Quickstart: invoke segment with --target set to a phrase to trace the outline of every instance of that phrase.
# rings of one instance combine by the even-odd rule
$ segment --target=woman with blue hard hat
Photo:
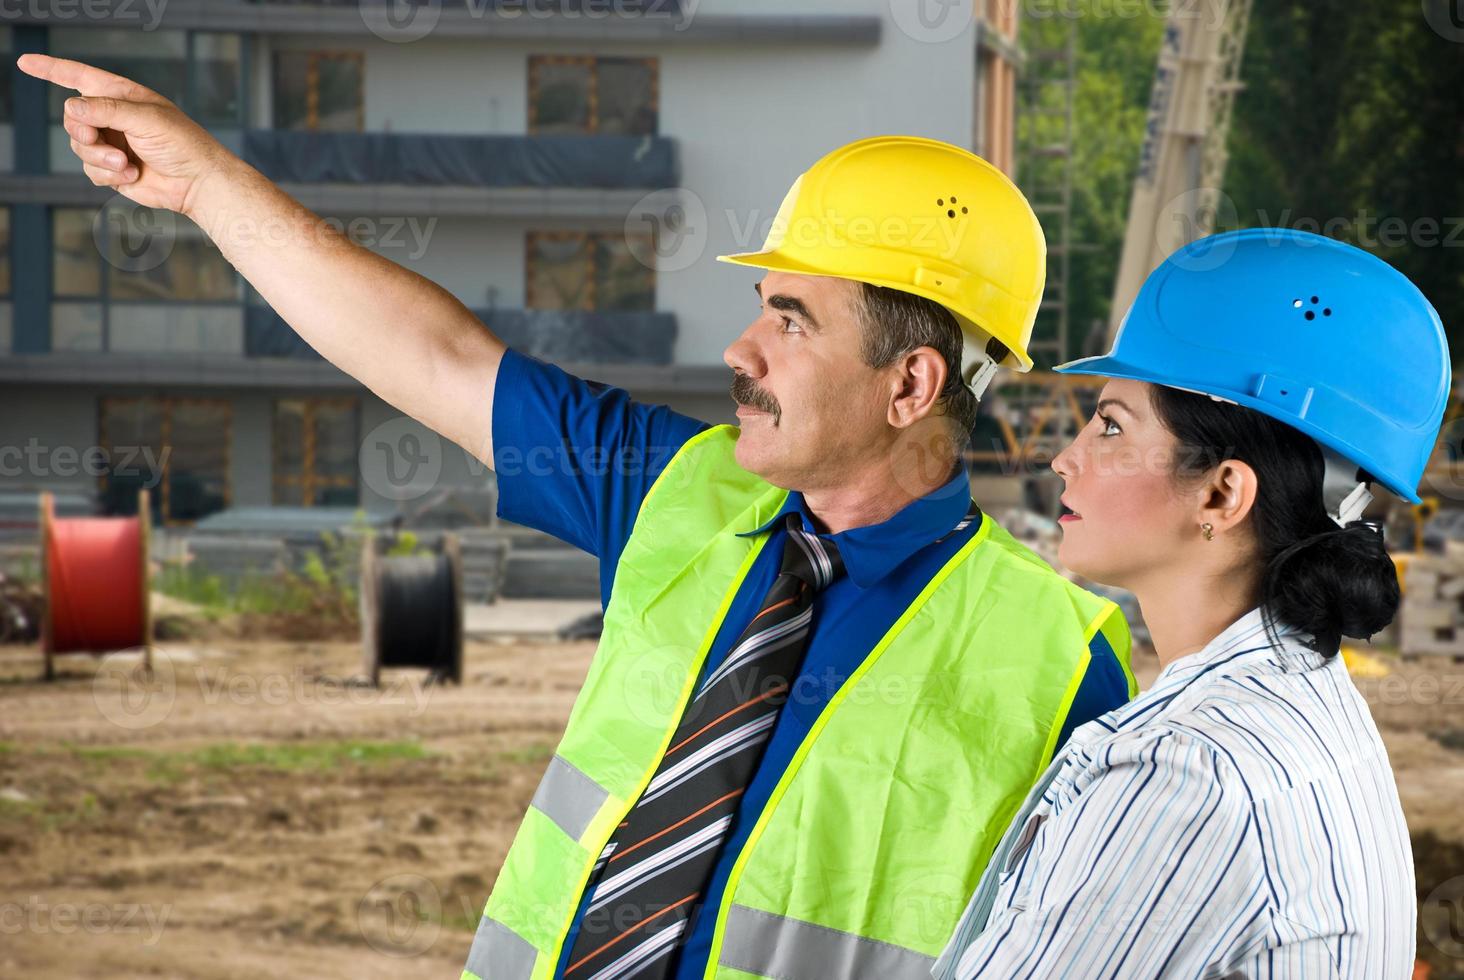
[[[1415,286],[1389,265],[1354,247],[1298,231],[1253,229],[1203,238],[1171,255],[1146,281],[1107,355],[1074,361],[1056,370],[1108,378],[1093,418],[1051,465],[1064,481],[1061,562],[1088,578],[1135,593],[1163,668],[1150,691],[1077,729],[1015,815],[934,971],[936,977],[1336,977],[1381,980],[1411,976],[1415,950],[1416,899],[1409,838],[1386,750],[1338,652],[1342,636],[1366,638],[1391,622],[1399,603],[1399,584],[1379,526],[1360,519],[1374,483],[1411,503],[1435,443],[1450,389],[1450,356],[1438,314]],[[1328,471],[1347,477],[1344,499],[1327,501]]]

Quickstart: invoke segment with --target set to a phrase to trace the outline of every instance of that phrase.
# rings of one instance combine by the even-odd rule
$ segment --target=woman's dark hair
[[[1314,635],[1316,650],[1330,656],[1338,651],[1342,636],[1366,639],[1391,623],[1401,599],[1396,569],[1385,548],[1380,527],[1358,520],[1341,529],[1327,512],[1323,499],[1324,459],[1317,443],[1300,431],[1253,410],[1186,391],[1154,385],[1151,398],[1158,418],[1180,443],[1174,474],[1179,481],[1199,479],[1227,458],[1245,462],[1257,473],[1258,489],[1251,517],[1263,567],[1258,599],[1274,642],[1273,622],[1279,621]]]

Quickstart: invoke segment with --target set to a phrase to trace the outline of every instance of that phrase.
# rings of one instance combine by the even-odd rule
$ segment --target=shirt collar
[[[883,523],[854,528],[824,537],[836,544],[851,581],[862,590],[874,585],[921,549],[953,530],[971,508],[970,485],[963,467],[957,466],[947,484],[913,501]],[[790,491],[781,508],[760,526],[737,534],[746,537],[766,532],[791,512],[799,513],[805,530],[815,534],[810,512],[800,491]]]
[[[1305,645],[1314,639],[1312,635],[1278,620],[1272,622],[1272,629],[1279,643],[1273,645],[1262,608],[1257,606],[1241,616],[1199,651],[1179,658],[1166,665],[1156,678],[1151,690],[1172,682],[1181,685],[1212,668],[1226,663],[1265,657],[1281,660],[1285,664],[1298,668],[1313,666],[1325,658]]]

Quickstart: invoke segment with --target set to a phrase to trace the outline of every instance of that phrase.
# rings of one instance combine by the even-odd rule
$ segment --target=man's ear
[[[892,365],[891,398],[888,413],[889,425],[898,428],[906,428],[935,413],[948,373],[944,357],[932,347],[922,346],[906,354]]]

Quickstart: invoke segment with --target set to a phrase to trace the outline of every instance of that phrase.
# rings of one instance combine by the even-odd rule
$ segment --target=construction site
[[[22,52],[58,53],[157,85],[177,73],[180,102],[309,208],[368,228],[366,246],[443,284],[513,348],[710,423],[733,421],[721,351],[753,313],[748,288],[711,255],[771,215],[782,185],[827,148],[868,132],[920,132],[971,149],[1015,180],[1043,226],[1047,281],[1029,347],[1035,370],[996,374],[962,459],[975,504],[1063,576],[1119,605],[1133,635],[1132,670],[1142,692],[1162,669],[1133,595],[1082,578],[1059,562],[1063,483],[1050,464],[1092,419],[1104,379],[1053,373],[1054,364],[1109,349],[1146,276],[1178,248],[1212,232],[1267,223],[1235,182],[1279,169],[1258,162],[1245,112],[1280,82],[1255,74],[1290,44],[1249,0],[1149,6],[1126,22],[1101,12],[979,0],[960,25],[931,24],[902,1],[661,5],[602,21],[559,12],[534,20],[432,2],[430,23],[380,22],[364,3],[197,3],[144,28],[119,17],[75,27],[38,8],[8,25],[4,209],[7,250],[0,383],[0,977],[457,977],[507,854],[569,721],[606,624],[601,562],[569,542],[501,518],[493,470],[370,392],[303,342],[192,226],[168,225],[160,260],[137,246],[139,212],[68,165],[57,100],[13,66]],[[1416,980],[1464,979],[1464,388],[1455,385],[1414,505],[1379,492],[1364,515],[1381,528],[1403,593],[1397,619],[1369,641],[1344,639],[1341,654],[1387,748],[1412,843],[1418,907]],[[766,120],[775,145],[738,164],[764,102],[784,89],[758,82],[720,119],[733,80],[767,71],[758,44],[798,61],[803,93]],[[1458,256],[1414,237],[1373,250],[1410,261],[1461,283]],[[902,79],[864,105],[822,110],[873,71]],[[1420,31],[1459,62],[1464,31],[1440,29],[1425,2]],[[419,250],[394,250],[388,227],[420,218],[432,231]],[[949,80],[932,104],[911,108],[921,71]],[[1133,33],[1142,62],[1101,48],[1114,32]],[[468,162],[488,139],[510,173]],[[1453,332],[1464,292],[1433,300]],[[468,71],[480,57],[492,63],[490,97]],[[655,261],[636,262],[642,230]]]

